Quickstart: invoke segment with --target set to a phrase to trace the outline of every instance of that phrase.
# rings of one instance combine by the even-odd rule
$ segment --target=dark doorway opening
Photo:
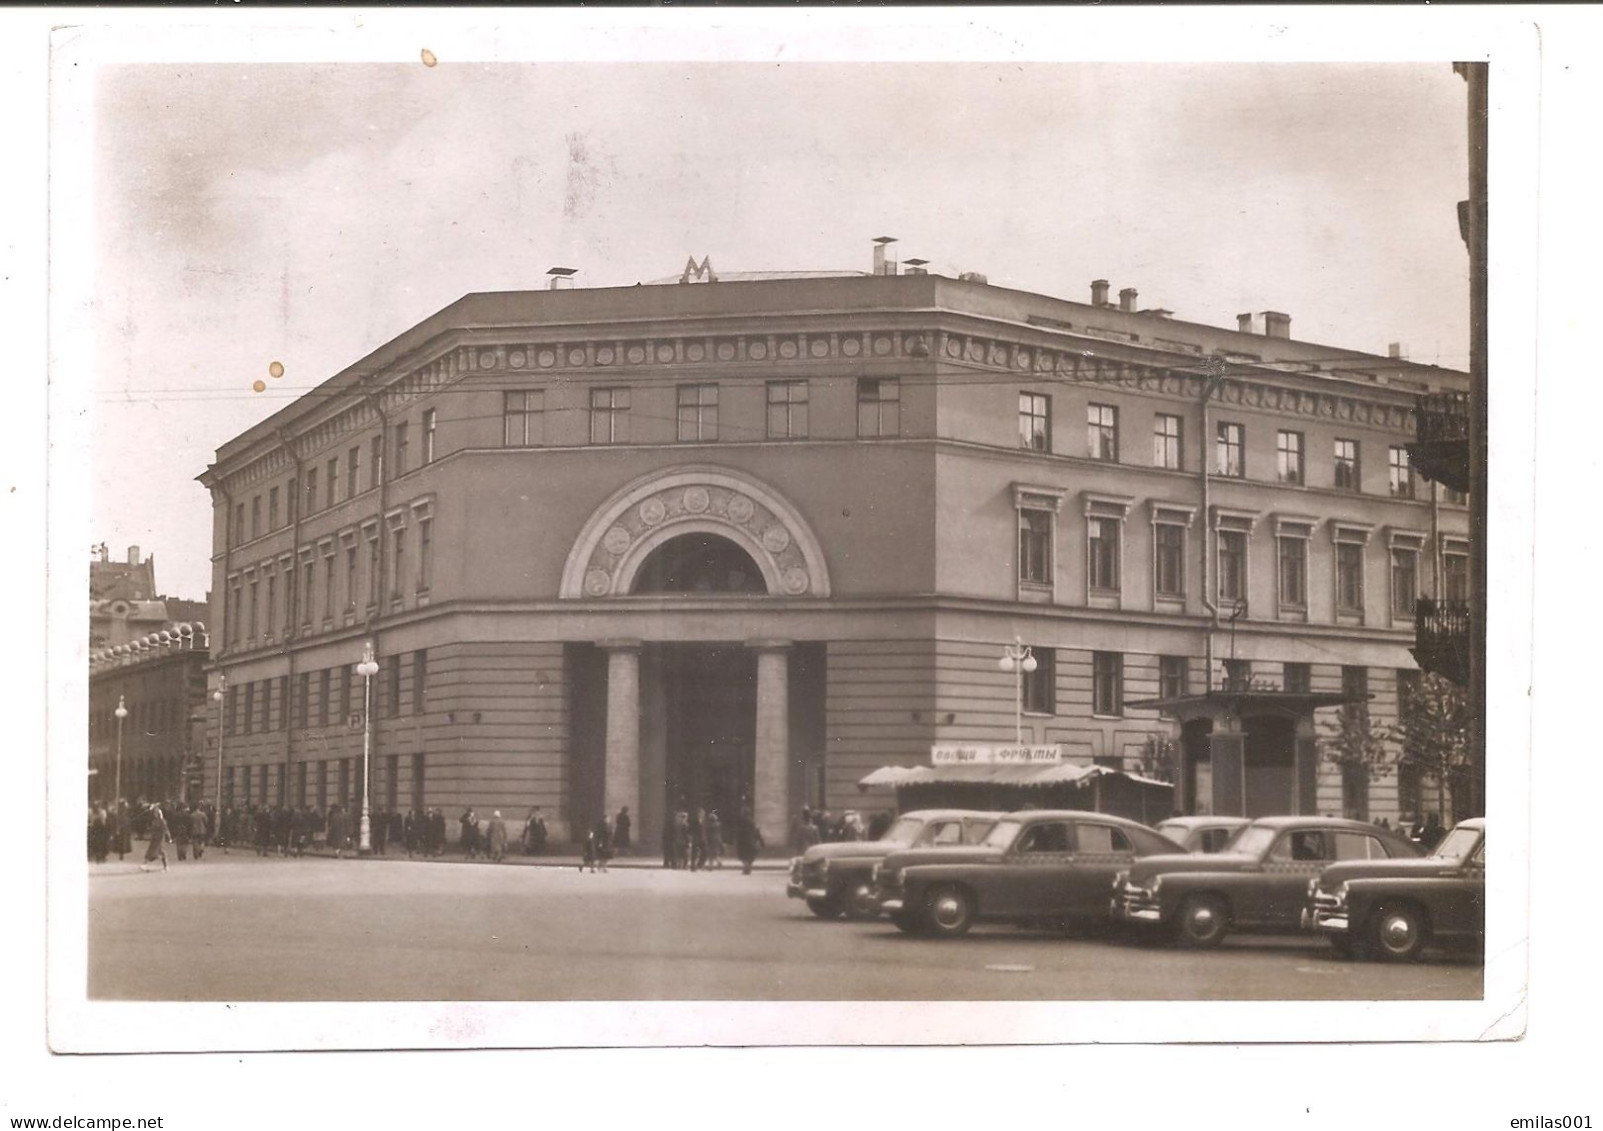
[[[739,644],[662,645],[665,716],[665,812],[715,810],[726,825],[752,797],[756,704],[756,653]]]
[[[1296,721],[1291,717],[1261,715],[1243,719],[1245,735],[1245,815],[1250,817],[1296,813],[1298,801],[1296,754]]]
[[[678,594],[701,593],[766,594],[767,590],[761,572],[751,557],[737,545],[726,538],[704,533],[691,533],[672,538],[655,549],[642,564],[632,586],[633,594]]]

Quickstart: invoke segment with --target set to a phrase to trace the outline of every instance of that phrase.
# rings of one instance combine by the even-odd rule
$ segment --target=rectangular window
[[[1307,542],[1305,538],[1284,535],[1278,538],[1279,562],[1279,601],[1282,606],[1298,608],[1307,608]]]
[[[361,446],[357,445],[350,448],[347,453],[346,482],[346,492],[347,498],[353,498],[358,494],[360,481],[359,475],[360,469]]]
[[[266,586],[266,602],[264,627],[266,634],[271,635],[277,623],[277,598],[276,575],[272,573],[268,573],[265,580]]]
[[[894,437],[900,435],[900,393],[899,378],[861,378],[857,381],[858,437]]]
[[[419,538],[418,567],[416,588],[420,592],[426,592],[430,589],[432,569],[432,519],[424,518],[418,521]]]
[[[375,528],[370,534],[368,540],[368,586],[367,603],[368,607],[375,607],[378,603],[381,583],[380,572],[380,545],[378,532]]]
[[[1088,555],[1089,584],[1092,589],[1115,591],[1120,589],[1119,536],[1119,522],[1113,518],[1088,518],[1088,534],[1089,538]]]
[[[629,436],[630,389],[625,387],[592,389],[590,396],[591,443],[600,445],[628,443]]]
[[[1021,508],[1019,512],[1019,581],[1047,585],[1052,581],[1051,539],[1053,522],[1051,512]]]
[[[279,676],[277,697],[279,705],[279,729],[287,729],[289,725],[290,706],[289,699],[289,676]]]
[[[806,439],[809,434],[808,408],[809,404],[809,386],[805,380],[767,382],[767,435],[769,439]]]
[[[1217,427],[1216,472],[1219,476],[1234,477],[1245,477],[1244,457],[1244,426],[1234,423],[1220,422]]]
[[[275,530],[279,528],[279,511],[280,487],[274,486],[269,489],[268,498],[268,530]]]
[[[252,539],[260,537],[262,532],[261,528],[262,506],[261,496],[257,495],[251,499],[251,520],[250,527]]]
[[[677,386],[677,439],[682,442],[707,442],[717,440],[718,412],[718,385],[697,384]]]
[[[1444,552],[1442,559],[1443,573],[1443,599],[1449,602],[1467,603],[1469,599],[1469,559],[1466,554],[1458,552]]]
[[[1170,523],[1159,523],[1154,525],[1155,553],[1155,590],[1159,597],[1183,597],[1185,593],[1185,527]]]
[[[1236,659],[1225,659],[1224,663],[1226,690],[1237,692],[1250,690],[1252,682],[1252,669],[1250,660]]]
[[[1229,605],[1237,601],[1245,601],[1247,594],[1247,535],[1241,531],[1220,530],[1218,534],[1218,595],[1221,604],[1225,606],[1222,610],[1227,616],[1230,611]]]
[[[348,664],[340,666],[339,705],[338,720],[342,723],[350,718],[352,711],[352,700],[353,666]]]
[[[250,598],[248,633],[250,639],[256,639],[259,629],[259,582],[253,578],[249,586],[249,600]]]
[[[253,732],[255,716],[255,681],[244,684],[244,733],[248,735]]]
[[[310,713],[311,678],[309,672],[301,672],[298,677],[296,712],[295,726],[305,729],[309,725]]]
[[[318,725],[324,727],[329,726],[332,703],[332,669],[324,668],[319,673],[319,688]]]
[[[408,469],[409,422],[404,420],[394,425],[393,456],[393,463],[390,475],[391,480],[404,475]]]
[[[283,630],[286,637],[290,634],[295,625],[296,576],[292,559],[281,559],[281,565],[282,573],[285,579],[284,598],[284,613]]]
[[[1310,665],[1306,663],[1288,662],[1283,665],[1282,690],[1287,693],[1306,694],[1311,693],[1311,672]]]
[[[413,652],[412,693],[412,713],[419,714],[424,713],[426,700],[427,654],[426,650],[420,649]]]
[[[1019,397],[1019,427],[1020,443],[1023,448],[1038,451],[1051,451],[1050,418],[1050,398],[1046,395],[1020,392]]]
[[[1182,419],[1179,415],[1159,414],[1155,416],[1154,433],[1154,467],[1177,470],[1182,467]]]
[[[314,620],[315,576],[315,560],[309,557],[304,561],[303,570],[303,582],[301,594],[302,605],[301,618],[303,626],[310,627]]]
[[[1343,666],[1341,670],[1342,694],[1347,697],[1360,699],[1367,702],[1369,694],[1368,673],[1367,667],[1361,666]]]
[[[335,617],[337,608],[336,595],[336,580],[337,574],[334,555],[331,547],[324,552],[323,560],[324,572],[324,619],[331,619]]]
[[[1364,610],[1364,548],[1361,543],[1339,542],[1336,546],[1337,608],[1339,612],[1361,614]]]
[[[1159,660],[1159,697],[1163,699],[1175,699],[1183,697],[1189,693],[1189,665],[1187,657],[1161,656]]]
[[[1389,494],[1394,498],[1407,499],[1415,499],[1415,486],[1413,474],[1406,447],[1393,446],[1388,449]]]
[[[402,579],[405,575],[405,550],[404,527],[392,531],[391,597],[398,600],[403,594]]]
[[[232,528],[232,539],[235,544],[243,543],[246,539],[245,503],[241,502],[235,505]]]
[[[299,491],[297,478],[291,477],[288,482],[286,492],[287,521],[292,524],[296,521],[299,513]]]
[[[1299,485],[1304,484],[1304,472],[1303,457],[1304,435],[1300,432],[1282,430],[1277,433],[1277,476],[1279,481],[1286,484]]]
[[[1117,716],[1122,714],[1122,693],[1123,657],[1121,653],[1105,652],[1093,652],[1092,689],[1092,711],[1094,715]]]
[[[1443,486],[1443,498],[1445,502],[1451,505],[1462,506],[1467,506],[1468,502],[1468,497],[1467,492],[1460,491],[1454,488]]]
[[[1118,461],[1118,441],[1117,408],[1109,405],[1089,404],[1087,411],[1088,439],[1088,457],[1095,460],[1114,462]]]
[[[305,473],[305,502],[304,513],[308,515],[318,512],[318,472],[315,467],[307,469]]]
[[[1394,616],[1400,618],[1412,618],[1415,614],[1415,605],[1418,595],[1418,551],[1410,548],[1394,547],[1391,552],[1392,610]]]
[[[425,467],[435,461],[436,452],[436,441],[437,411],[433,408],[424,411],[422,418],[422,462]]]
[[[1341,490],[1358,491],[1360,487],[1359,444],[1356,440],[1337,438],[1334,442],[1334,486]]]
[[[381,481],[384,443],[382,434],[371,437],[370,449],[369,488],[376,488]]]
[[[387,685],[385,699],[386,714],[392,717],[399,716],[401,701],[401,666],[397,657],[387,666]]]
[[[503,438],[504,446],[511,447],[541,446],[544,442],[544,392],[540,390],[522,390],[505,393],[503,407],[504,434]]]
[[[237,580],[233,584],[231,589],[232,605],[232,614],[228,627],[230,642],[238,643],[241,638],[244,604],[242,582]]]
[[[339,465],[339,460],[337,456],[327,460],[325,480],[325,507],[333,507],[336,503]]]
[[[353,540],[345,546],[345,567],[346,577],[345,590],[346,602],[345,607],[347,612],[354,613],[356,608],[358,593],[358,552],[356,544]]]
[[[1036,714],[1051,715],[1056,714],[1055,695],[1056,682],[1055,671],[1055,650],[1050,648],[1031,648],[1031,654],[1036,662],[1035,671],[1022,673],[1023,711]]]

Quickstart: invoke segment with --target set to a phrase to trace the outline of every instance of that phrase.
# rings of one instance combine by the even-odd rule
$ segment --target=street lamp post
[[[121,769],[123,738],[123,724],[129,713],[125,704],[125,697],[120,694],[118,705],[114,712],[117,722],[117,737],[115,767],[114,794],[113,805],[121,800]]]
[[[213,693],[213,699],[217,702],[219,714],[217,773],[216,790],[215,794],[217,818],[220,828],[223,800],[224,740],[226,729],[225,705],[227,685],[226,674],[220,674],[218,687]]]
[[[371,853],[370,799],[370,767],[372,736],[372,678],[380,670],[375,658],[373,645],[370,641],[365,644],[363,657],[357,666],[357,672],[364,678],[364,728],[361,807],[359,826],[359,852],[364,855]]]
[[[1021,747],[1024,743],[1022,725],[1023,688],[1025,674],[1034,672],[1039,667],[1030,647],[1023,645],[1021,639],[1016,637],[1015,645],[1005,646],[1004,651],[998,662],[999,668],[1005,672],[1016,672],[1016,741]]]

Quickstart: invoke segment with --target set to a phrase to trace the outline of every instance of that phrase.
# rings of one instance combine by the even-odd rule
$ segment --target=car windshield
[[[1431,854],[1432,858],[1454,863],[1462,862],[1474,850],[1479,838],[1479,832],[1472,828],[1455,827],[1442,841]]]
[[[913,842],[924,824],[923,819],[903,817],[896,820],[882,835],[879,839],[883,841],[909,844]]]
[[[985,846],[1005,848],[1012,844],[1022,825],[1022,821],[1011,819],[1002,819],[995,825],[980,843]]]
[[[1246,825],[1240,830],[1227,846],[1228,850],[1232,852],[1260,856],[1266,851],[1277,835],[1277,830],[1271,827],[1256,825]]]

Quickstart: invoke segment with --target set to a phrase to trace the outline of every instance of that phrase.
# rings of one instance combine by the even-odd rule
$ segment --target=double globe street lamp
[[[998,666],[1003,672],[1016,672],[1016,741],[1021,747],[1024,743],[1022,724],[1024,676],[1038,669],[1038,662],[1033,655],[1031,648],[1022,644],[1021,638],[1016,637],[1015,645],[1005,646],[1003,654],[999,659]]]
[[[224,737],[226,730],[224,708],[227,686],[226,674],[220,674],[217,688],[211,696],[218,705],[218,714],[219,724],[217,744],[218,748],[216,790],[218,821],[221,821],[223,794],[224,750]]]
[[[359,827],[359,851],[363,856],[371,853],[370,796],[370,767],[372,736],[372,679],[378,672],[379,666],[376,660],[372,641],[367,641],[364,646],[363,658],[356,666],[357,673],[363,677],[364,684],[362,794]]]

